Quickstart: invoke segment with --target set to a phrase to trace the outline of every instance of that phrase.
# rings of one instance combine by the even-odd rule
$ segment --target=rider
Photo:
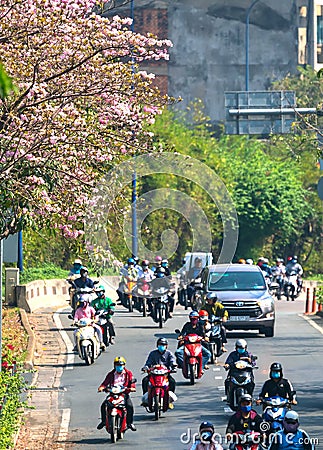
[[[213,424],[207,421],[205,421],[200,424],[199,431],[199,438],[197,438],[189,450],[221,450],[224,448],[218,442],[214,440],[214,434],[215,430]]]
[[[189,334],[195,334],[200,336],[207,341],[208,339],[205,335],[205,331],[203,325],[199,321],[199,315],[197,311],[192,311],[189,315],[189,322],[185,323],[178,338],[179,341],[183,341],[184,337]],[[211,357],[211,353],[207,348],[202,345],[202,367],[203,371],[209,369],[207,363]],[[175,352],[176,359],[179,367],[182,368],[183,361],[184,355],[184,344],[180,343],[178,348]]]
[[[91,306],[89,304],[88,300],[86,299],[81,295],[79,301],[79,305],[75,312],[73,319],[74,323],[75,323],[84,318],[88,318],[93,320],[94,322],[95,318],[95,309]],[[102,331],[100,326],[94,323],[92,323],[94,330],[98,337],[100,343],[100,347],[104,352],[105,348],[105,344],[104,346]],[[74,334],[75,346],[73,350],[76,351],[76,336],[77,330],[75,330]]]
[[[226,429],[227,439],[231,441],[232,433],[239,432],[248,432],[252,431],[259,432],[263,432],[261,424],[263,423],[263,419],[256,411],[252,409],[252,396],[249,394],[242,394],[239,400],[239,405],[238,409],[230,418]]]
[[[271,363],[269,375],[271,377],[264,384],[259,395],[259,398],[256,403],[259,404],[264,400],[269,397],[278,396],[288,399],[293,405],[297,404],[296,398],[296,394],[294,390],[292,385],[289,380],[283,377],[283,369],[281,364],[277,362]]]
[[[94,284],[93,280],[88,277],[88,271],[87,267],[83,266],[82,266],[80,270],[80,277],[76,279],[75,280],[74,282],[76,287],[80,289],[89,288],[94,288]]]
[[[202,306],[201,310],[207,311],[210,318],[213,316],[221,318],[222,322],[226,322],[229,316],[228,312],[222,304],[218,299],[216,292],[211,292],[206,295],[206,303]],[[224,345],[227,343],[226,330],[222,323],[221,324],[222,352],[228,352]]]
[[[138,281],[143,280],[148,283],[152,281],[155,277],[154,272],[149,268],[149,264],[150,264],[148,260],[143,260],[141,265],[141,269],[138,274]]]
[[[139,272],[135,265],[136,264],[134,258],[129,258],[128,257],[127,262],[120,272],[121,278],[117,291],[119,298],[120,302],[124,305],[126,305],[125,293],[125,288],[128,282],[133,281],[137,281]]]
[[[284,277],[286,272],[286,268],[284,264],[284,260],[281,258],[276,258],[276,263],[271,269],[272,273],[275,277],[277,283],[279,284],[281,290],[283,287],[284,281]]]
[[[158,271],[159,268],[160,270],[162,260],[163,260],[161,256],[157,255],[155,258],[155,263],[153,267],[152,265],[152,271],[154,272]]]
[[[246,264],[246,260],[244,258],[240,258],[238,261],[238,264]]]
[[[165,270],[165,276],[172,278],[171,277],[171,273],[169,268],[169,264],[167,259],[163,259],[161,263],[161,268],[162,266]]]
[[[112,316],[115,311],[115,304],[111,298],[105,296],[105,289],[103,285],[100,285],[95,291],[97,295],[97,298],[91,301],[91,306],[97,311],[103,311],[108,313],[107,320],[107,325],[109,332],[109,343],[113,345],[114,341],[116,335],[113,321],[112,320]]]
[[[286,275],[290,275],[293,271],[294,272],[297,274],[297,278],[298,292],[300,292],[302,287],[302,280],[303,270],[302,266],[298,263],[298,259],[297,256],[292,256],[286,266]]]
[[[133,423],[134,409],[133,404],[130,398],[130,392],[136,392],[135,380],[133,379],[133,375],[131,371],[125,368],[126,362],[125,358],[122,356],[117,356],[114,360],[114,369],[107,374],[104,380],[98,388],[98,392],[104,391],[107,387],[114,386],[124,386],[126,389],[125,394],[125,398],[127,414],[127,428],[133,431],[136,431],[136,427]],[[101,422],[98,424],[97,429],[101,429],[105,427],[106,421],[106,399],[101,406]]]
[[[153,279],[151,283],[151,287],[153,292],[157,289],[164,287],[168,289],[168,295],[167,293],[168,299],[169,309],[168,314],[169,318],[172,318],[172,314],[174,309],[174,299],[169,293],[171,289],[171,281],[169,277],[165,276],[165,268],[161,267],[153,273],[157,274],[156,275],[156,278]],[[152,311],[152,300],[150,299],[151,300],[147,302],[149,310]]]
[[[187,297],[189,301],[191,301],[196,290],[194,286],[194,280],[199,277],[203,269],[202,264],[202,258],[198,257],[196,257],[194,261],[194,267],[193,267],[188,271],[187,276],[188,285],[187,290]]]
[[[314,446],[307,432],[299,428],[299,414],[295,411],[290,410],[286,412],[286,413],[282,423],[284,428],[273,435],[268,450],[284,450],[288,449],[293,450],[314,450]]]
[[[150,352],[148,356],[142,371],[147,371],[147,369],[152,367],[156,365],[162,365],[166,366],[169,370],[175,370],[177,366],[175,356],[172,352],[168,350],[168,342],[166,338],[161,337],[157,341],[157,349]],[[168,377],[169,383],[169,387],[170,391],[175,392],[176,384],[175,380],[169,373]],[[148,387],[149,377],[148,375],[143,378],[142,382],[142,386],[143,394],[147,393]]]
[[[80,270],[82,267],[82,263],[81,259],[75,259],[68,275],[68,278],[72,278],[74,279],[76,275],[80,275]]]
[[[228,375],[225,381],[225,391],[227,395],[230,381],[231,370],[235,363],[240,360],[244,360],[253,366],[257,365],[251,353],[247,351],[247,341],[244,339],[238,339],[235,343],[235,350],[230,353],[225,361],[224,368],[228,370]],[[252,394],[255,386],[254,380],[253,373],[251,373],[252,380],[250,384],[250,394]]]

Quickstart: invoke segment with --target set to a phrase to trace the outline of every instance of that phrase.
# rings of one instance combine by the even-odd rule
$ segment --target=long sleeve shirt
[[[174,366],[177,365],[176,360],[176,359],[173,353],[168,350],[167,350],[163,353],[162,353],[157,349],[150,352],[145,363],[146,368],[147,367],[151,367],[155,365],[161,364],[165,366],[170,369]]]
[[[184,325],[181,332],[181,336],[185,336],[189,334],[196,334],[204,338],[205,336],[205,331],[203,325],[199,323],[195,326],[193,326],[191,322],[188,322],[184,324]]]
[[[283,398],[286,398],[291,401],[293,400],[295,396],[292,392],[293,392],[293,387],[289,380],[283,378],[277,381],[270,379],[265,382],[258,397],[263,399],[267,397],[279,396]]]

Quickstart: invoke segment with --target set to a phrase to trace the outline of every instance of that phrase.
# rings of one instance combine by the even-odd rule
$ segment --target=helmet
[[[161,339],[160,337],[157,341],[157,346],[160,345],[168,345],[168,342],[166,338],[161,337]]]
[[[263,262],[264,264],[268,264],[269,262],[268,258],[263,258]]]
[[[236,349],[239,348],[247,349],[247,341],[244,339],[238,339],[235,343],[235,347]]]
[[[292,260],[292,256],[288,256],[287,259],[287,261],[291,261]]]
[[[202,261],[202,258],[198,257],[196,257],[194,261],[194,263],[200,262],[199,263],[203,262]]]
[[[155,258],[155,262],[159,262],[159,264],[162,260],[162,257],[160,256],[156,256]]]
[[[100,285],[97,290],[100,291],[105,292],[105,287],[102,285]]]
[[[88,302],[89,303],[87,298],[82,296],[81,294],[78,301],[79,306],[83,308],[87,306]]]
[[[83,275],[81,274],[87,272],[88,274],[88,268],[84,266],[82,266],[80,270],[80,274]]]
[[[286,412],[284,420],[285,419],[290,420],[299,421],[299,416],[297,412],[292,410],[290,410]]]
[[[142,263],[142,267],[148,267],[149,265],[149,260],[143,260]]]
[[[276,262],[282,263],[285,261],[281,258],[276,258]]]
[[[134,260],[137,265],[139,261],[139,258],[137,257],[133,257]]]
[[[162,267],[167,267],[168,265],[168,260],[167,259],[163,259],[161,262]]]
[[[244,393],[246,394],[242,394],[239,400],[239,404],[240,403],[244,401],[252,402],[252,396],[250,394]]]
[[[134,265],[135,264],[135,260],[132,258],[128,258],[127,262],[128,266],[129,264],[133,264]]]
[[[279,378],[282,378],[283,375],[282,366],[280,363],[276,362],[275,362],[271,364],[270,369],[270,378],[277,378],[273,376],[273,372],[279,372],[280,375]]]
[[[292,258],[292,262],[293,261],[297,262],[298,261],[298,257],[294,255]]]
[[[246,260],[242,258],[241,257],[238,261],[239,264],[246,264]]]
[[[201,423],[199,429],[200,432],[204,430],[208,430],[212,431],[213,434],[214,432],[214,425],[211,423],[207,421],[205,421]]]
[[[206,296],[207,300],[213,300],[211,301],[216,302],[218,298],[216,293],[214,292],[209,292]]]
[[[156,277],[158,278],[162,278],[165,277],[165,268],[161,267],[160,267],[156,273]]]
[[[114,365],[118,364],[118,365],[122,364],[120,365],[125,365],[126,363],[126,361],[124,357],[122,356],[117,356],[114,360]]]
[[[258,260],[258,262],[265,262],[265,258],[263,257],[259,257]]]
[[[191,311],[189,315],[189,319],[195,318],[199,318],[199,313],[196,311]]]
[[[246,260],[246,264],[251,265],[253,265],[253,260],[250,258]]]
[[[73,264],[76,264],[74,265],[79,264],[77,265],[82,265],[82,263],[81,259],[75,259]]]
[[[205,310],[200,310],[198,314],[199,314],[199,318],[202,320],[207,320],[209,315],[207,311]]]

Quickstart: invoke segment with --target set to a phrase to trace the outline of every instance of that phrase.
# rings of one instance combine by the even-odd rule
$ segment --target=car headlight
[[[273,307],[273,300],[269,299],[265,299],[267,300],[259,301],[257,303],[259,307],[269,309]]]

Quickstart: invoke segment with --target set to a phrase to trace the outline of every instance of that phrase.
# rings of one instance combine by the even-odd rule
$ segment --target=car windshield
[[[209,275],[208,286],[208,290],[213,291],[224,291],[237,290],[241,291],[258,290],[265,290],[266,288],[264,278],[261,273],[257,272],[237,272],[231,271],[226,273],[222,272],[211,272]]]

